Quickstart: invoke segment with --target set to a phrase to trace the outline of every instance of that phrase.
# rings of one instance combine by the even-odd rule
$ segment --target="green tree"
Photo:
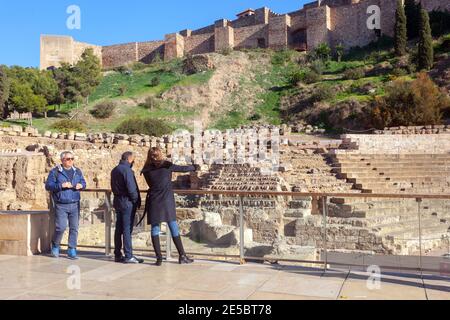
[[[75,77],[78,78],[78,89],[81,96],[85,98],[89,96],[101,82],[101,66],[99,58],[94,54],[93,48],[87,48],[83,53],[80,59],[74,68],[75,73]]]
[[[325,43],[321,43],[316,47],[314,51],[316,56],[323,61],[328,61],[330,58],[331,52],[331,48]]]
[[[407,34],[407,24],[405,12],[402,0],[397,0],[397,5],[395,22],[394,39],[394,43],[395,53],[398,57],[406,54]]]
[[[419,34],[420,7],[419,6],[416,2],[416,0],[405,0],[404,7],[407,23],[407,36],[409,40],[411,40],[417,38]]]
[[[9,98],[10,92],[10,81],[7,74],[6,69],[6,67],[2,66],[0,66],[0,118],[7,116],[7,106],[6,104]]]
[[[29,83],[23,82],[17,79],[13,79],[11,83],[11,91],[9,99],[9,103],[13,109],[19,112],[35,112],[42,113],[46,111],[47,103],[46,99],[41,95],[36,95],[33,90]]]
[[[432,39],[431,30],[429,22],[429,17],[427,11],[421,8],[420,23],[420,27],[418,49],[418,62],[419,70],[429,70],[432,68],[433,64],[434,55]]]

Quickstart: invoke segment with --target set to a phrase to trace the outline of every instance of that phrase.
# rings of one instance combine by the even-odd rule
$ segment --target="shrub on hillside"
[[[250,121],[258,121],[262,119],[262,116],[260,114],[256,113],[254,114],[247,119]]]
[[[152,110],[158,108],[160,105],[160,100],[157,98],[153,96],[150,96],[145,99],[145,101],[140,105],[150,110]]]
[[[82,122],[78,120],[65,119],[57,122],[52,125],[51,129],[53,129],[59,132],[68,133],[71,131],[79,132],[83,132],[87,131],[85,126]]]
[[[149,66],[145,63],[138,61],[131,64],[131,69],[135,71],[143,70],[144,69],[148,67]]]
[[[234,50],[230,47],[227,47],[223,49],[220,52],[220,54],[225,55],[223,56],[227,56],[230,55],[233,51]]]
[[[289,76],[289,82],[292,86],[296,86],[298,83],[303,81],[304,77],[305,70],[294,70]]]
[[[127,85],[124,84],[120,85],[120,86],[118,90],[119,90],[119,96],[121,96],[125,95],[128,90],[128,89]]]
[[[314,50],[315,54],[317,58],[323,61],[327,61],[330,59],[331,53],[331,48],[325,43],[320,43]]]
[[[313,102],[317,102],[330,99],[334,97],[335,95],[335,91],[333,87],[324,85],[319,85],[314,91],[311,97],[311,99]]]
[[[344,71],[343,75],[344,79],[349,80],[357,80],[362,78],[365,77],[365,72],[363,67],[358,67],[356,68],[350,68]]]
[[[290,61],[291,61],[292,56],[292,52],[288,50],[280,50],[278,51],[277,51],[272,55],[271,62],[274,65],[284,65]]]
[[[429,77],[426,73],[420,73],[415,81],[409,82],[402,80],[397,80],[392,84],[386,88],[386,96],[375,98],[372,104],[371,118],[374,126],[378,128],[383,128],[389,126],[402,126],[429,125],[441,123],[442,112],[450,108],[450,100],[446,94],[439,89]]]
[[[148,119],[136,118],[132,118],[122,122],[116,129],[116,133],[129,134],[142,134],[159,137],[171,133],[174,129],[168,124],[160,119],[146,118]]]
[[[319,59],[312,61],[310,65],[311,70],[312,70],[317,73],[317,74],[322,75],[326,66],[325,65],[323,61]]]
[[[190,55],[187,55],[185,59],[182,62],[182,72],[187,75],[190,75],[210,70],[214,68],[211,59],[206,55],[198,55],[194,56]]]
[[[115,109],[115,107],[114,103],[110,102],[105,102],[98,104],[90,111],[91,115],[98,119],[106,119],[112,116],[113,113]]]
[[[132,72],[128,67],[124,66],[120,66],[113,69],[113,70],[122,74],[128,74],[126,75],[132,74]]]
[[[159,85],[160,85],[161,81],[159,77],[157,76],[151,79],[153,80],[150,81],[150,85],[151,87],[155,87]]]
[[[321,80],[321,75],[315,71],[311,69],[304,73],[302,81],[307,84],[310,84],[315,83]]]

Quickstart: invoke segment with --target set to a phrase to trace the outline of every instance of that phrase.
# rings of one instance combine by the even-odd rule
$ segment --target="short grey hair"
[[[71,156],[75,155],[70,151],[65,151],[61,153],[60,158],[62,161],[66,156],[67,155],[73,155]]]

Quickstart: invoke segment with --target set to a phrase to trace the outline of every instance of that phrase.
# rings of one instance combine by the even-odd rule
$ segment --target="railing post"
[[[107,207],[107,209],[105,213],[105,253],[106,257],[111,255],[111,239],[112,219],[112,209],[111,192],[106,192],[105,195],[105,203]]]
[[[50,199],[49,206],[50,204],[49,211],[49,220],[48,239],[49,243],[48,241],[49,246],[48,248],[48,252],[50,252],[54,234],[55,230],[55,204],[53,198],[53,196],[50,192]]]
[[[166,226],[166,259],[167,261],[171,260],[172,245],[172,241],[171,232],[169,227],[169,223],[167,223]]]
[[[245,264],[244,239],[244,220],[243,201],[243,197],[241,196],[239,196],[239,216],[240,242],[240,263],[241,265]]]
[[[323,222],[323,240],[324,268],[324,272],[328,271],[327,270],[328,259],[327,254],[327,218],[328,214],[327,201],[327,196],[323,196],[322,198],[322,202]]]
[[[421,198],[417,198],[416,200],[418,204],[418,214],[419,232],[419,264],[420,272],[422,272],[422,236],[421,217],[421,206],[422,200]]]

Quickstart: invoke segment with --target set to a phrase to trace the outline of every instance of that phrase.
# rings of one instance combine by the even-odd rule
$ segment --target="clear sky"
[[[242,1],[234,0],[167,0],[163,1],[145,0],[41,0],[37,1],[13,0],[0,0],[0,64],[39,67],[39,42],[41,34],[72,35],[76,40],[101,45],[106,45],[138,41],[161,40],[165,34],[179,31],[185,29],[195,29],[212,24],[216,20],[223,18],[234,19],[236,14],[248,8],[255,9],[266,6],[278,13],[285,13],[296,10],[312,0],[246,0]],[[78,5],[81,10],[81,30],[71,30],[66,27],[66,22],[69,16],[66,11],[70,5]]]

